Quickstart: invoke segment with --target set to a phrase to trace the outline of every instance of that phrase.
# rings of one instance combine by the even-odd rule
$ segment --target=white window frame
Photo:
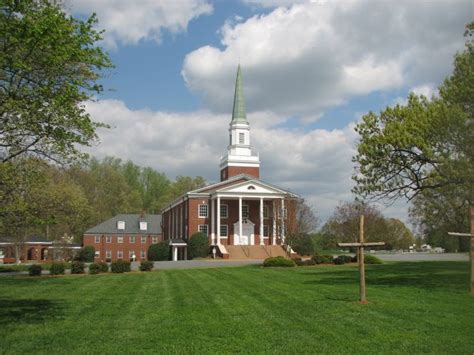
[[[220,227],[220,232],[219,234],[221,238],[227,238],[228,236],[228,225],[226,224],[221,224]],[[222,229],[225,228],[225,234],[222,234]]]
[[[145,259],[146,257],[146,251],[145,250],[141,250],[140,255],[141,259]]]
[[[94,254],[95,258],[100,258],[100,251],[95,251],[95,256]]]
[[[118,236],[117,239],[117,243],[123,243],[123,236]]]
[[[220,207],[220,218],[228,218],[228,205],[226,204],[221,204]],[[223,208],[225,212],[223,215]]]
[[[147,229],[147,222],[145,221],[140,221],[139,226],[141,231],[146,231]]]
[[[117,229],[120,230],[125,230],[125,221],[117,221]]]
[[[209,211],[208,204],[199,204],[198,207],[198,217],[201,218],[208,218]],[[204,212],[205,211],[205,214],[200,212]],[[202,207],[203,209],[200,208]],[[205,209],[204,208],[205,206]]]
[[[111,250],[107,250],[106,253],[106,257],[107,259],[111,259],[112,257],[112,251]]]
[[[95,239],[95,243],[98,244],[101,242],[101,236],[97,236],[96,234]]]
[[[264,205],[263,208],[263,218],[265,219],[269,219],[269,215],[270,215],[269,211],[269,207],[268,205]]]
[[[124,251],[121,250],[117,251],[117,259],[123,259],[123,252]]]
[[[158,242],[158,237],[154,236],[152,238],[152,242],[153,244],[157,244]]]
[[[129,259],[131,259],[135,254],[135,259],[136,257],[136,255],[134,250],[129,250]]]
[[[245,133],[243,132],[239,132],[238,137],[239,140],[239,144],[245,144]]]
[[[141,244],[146,244],[147,240],[147,237],[145,236],[141,236]]]
[[[208,224],[201,224],[199,225],[198,226],[198,232],[200,232],[205,233],[208,237],[209,227],[208,229]],[[205,227],[204,230],[205,228],[205,232],[200,229],[204,229],[201,227]]]
[[[112,243],[112,236],[106,236],[106,243]]]
[[[134,236],[129,236],[129,243],[132,244],[136,243],[136,237]]]
[[[264,225],[263,228],[263,238],[268,238],[270,234],[270,230],[269,225]]]
[[[242,218],[249,218],[250,214],[249,204],[248,206],[248,204],[242,204]]]

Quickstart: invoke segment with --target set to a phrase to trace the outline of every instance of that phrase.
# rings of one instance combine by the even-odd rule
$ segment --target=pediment
[[[241,182],[231,186],[227,186],[221,189],[216,190],[216,192],[235,193],[244,194],[242,193],[259,194],[279,194],[286,193],[286,191],[277,188],[263,183],[257,180],[252,180],[250,181]]]

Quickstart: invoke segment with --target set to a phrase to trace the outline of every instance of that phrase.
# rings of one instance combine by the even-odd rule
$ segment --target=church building
[[[162,231],[164,239],[170,241],[173,260],[186,259],[187,243],[195,232],[202,232],[209,236],[209,244],[215,248],[217,255],[226,258],[265,258],[269,256],[285,255],[285,226],[288,222],[287,208],[289,201],[296,200],[298,196],[286,190],[260,180],[260,157],[252,148],[250,125],[247,119],[243,92],[242,73],[239,65],[237,72],[232,117],[229,127],[229,142],[226,153],[220,160],[220,182],[187,192],[161,211],[162,215]]]

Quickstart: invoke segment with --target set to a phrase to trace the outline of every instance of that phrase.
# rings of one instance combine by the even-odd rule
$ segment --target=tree
[[[287,218],[285,220],[285,242],[292,247],[292,249],[301,255],[312,255],[314,252],[314,244],[310,234],[315,231],[319,223],[318,219],[315,215],[313,209],[306,203],[304,199],[298,198],[290,199],[285,200]],[[277,227],[281,223],[280,219],[277,219]]]
[[[402,221],[398,219],[391,218],[386,220],[387,226],[387,232],[385,237],[382,237],[382,239],[386,244],[385,249],[391,250],[392,249],[401,250],[399,249],[408,250],[410,246],[414,244],[415,240],[413,234],[406,226]]]
[[[94,262],[95,254],[95,248],[92,246],[87,246],[83,248],[82,248],[78,254],[78,259],[79,261],[88,262]]]
[[[198,232],[193,234],[190,238],[188,245],[188,258],[191,259],[198,257],[205,257],[209,255],[209,239],[207,235],[201,232]]]
[[[149,250],[148,248],[147,259],[150,261],[162,261],[169,260],[170,256],[170,249],[169,242],[167,241],[162,241],[161,243],[155,244],[150,245]]]
[[[170,202],[185,193],[199,188],[205,186],[206,182],[202,177],[197,177],[177,176],[176,181],[172,184],[171,189],[170,198]]]
[[[453,189],[462,192],[463,198],[473,203],[474,195],[474,44],[468,40],[465,52],[458,53],[455,57],[453,74],[445,80],[439,89],[440,97],[428,98],[411,94],[406,106],[398,105],[393,108],[388,107],[378,115],[371,112],[364,116],[361,122],[355,127],[360,136],[360,141],[357,148],[357,155],[352,159],[359,167],[358,173],[353,177],[357,185],[354,190],[357,194],[374,198],[392,198],[405,197],[411,200],[423,191],[445,189]],[[467,25],[468,31],[474,30],[474,22]]]
[[[90,115],[85,111],[84,102],[104,90],[98,83],[104,69],[113,67],[109,57],[101,48],[95,45],[101,38],[101,32],[94,29],[98,19],[93,15],[85,21],[75,19],[63,12],[60,7],[47,0],[4,0],[0,9],[0,156],[1,161],[6,162],[24,154],[33,154],[57,161],[67,161],[75,157],[82,157],[78,147],[90,145],[97,138],[96,129],[105,125],[91,121]]]

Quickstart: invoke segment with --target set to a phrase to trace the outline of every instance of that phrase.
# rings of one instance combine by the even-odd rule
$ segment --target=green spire
[[[230,123],[248,123],[246,116],[245,103],[243,94],[241,69],[239,64],[237,72],[234,99],[233,109],[232,122]]]

